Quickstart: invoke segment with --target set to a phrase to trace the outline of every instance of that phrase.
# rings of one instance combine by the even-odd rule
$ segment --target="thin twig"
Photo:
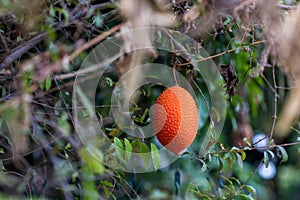
[[[275,73],[275,65],[273,64],[272,70],[273,82],[275,90],[274,93],[274,112],[272,126],[271,131],[269,137],[271,140],[273,137],[273,136],[275,128],[277,116],[277,106],[278,94],[276,88],[277,87]]]
[[[293,5],[289,5],[279,4],[278,2],[277,7],[282,9],[285,10],[290,10],[295,8],[297,7]]]
[[[173,76],[175,83],[175,85],[178,85],[178,82],[176,74],[176,70],[177,64],[176,55],[175,53],[173,54],[172,55],[173,71]],[[171,52],[174,52],[174,43],[172,39],[172,36],[169,32],[171,31],[168,31],[168,35],[170,40],[171,50]]]
[[[274,93],[276,93],[276,90],[267,79],[264,75],[265,74],[262,74],[260,75],[268,86],[272,91]]]
[[[91,5],[90,8],[93,9],[101,9],[99,10],[104,9],[110,7],[114,7],[115,6],[116,8],[116,5],[110,2],[105,2],[107,3],[100,3],[95,5]]]
[[[241,190],[247,185],[257,172],[259,167],[260,167],[263,162],[264,158],[262,158],[259,163],[256,167],[254,171],[253,170],[251,174],[246,181],[240,186],[239,190]]]
[[[25,180],[28,190],[29,194],[29,198],[32,199],[32,193],[31,188],[29,182],[25,176],[17,172],[11,171],[6,171],[6,173],[11,174],[13,174],[19,176]]]
[[[13,49],[12,48],[12,53],[6,57],[2,63],[0,65],[0,70],[8,66],[27,52],[32,48],[42,41],[47,38],[48,34],[48,32],[42,32],[28,41]],[[78,18],[82,16],[88,12],[88,9],[82,9],[81,12],[77,12],[74,14],[73,21],[73,22],[68,23],[70,24],[74,23]],[[54,29],[56,31],[57,31],[65,27],[66,26],[66,22],[64,21],[60,21]]]
[[[12,50],[12,53],[5,58],[3,62],[3,63],[0,64],[0,69],[2,69],[9,65],[14,61],[18,59],[20,57],[25,53],[47,37],[48,35],[48,33],[46,32],[44,32],[40,34],[31,39],[18,47]]]
[[[118,176],[114,174],[110,177],[115,181],[118,181],[113,177],[116,177],[117,178],[130,188],[138,200],[139,199],[140,199],[139,195],[137,193],[127,181],[120,176]],[[118,184],[122,187],[121,188],[126,195],[129,197],[127,198],[134,199],[132,198],[131,197],[131,196],[121,184]]]
[[[194,85],[195,85],[197,89],[200,93],[205,102],[208,112],[209,118],[210,118],[211,126],[210,128],[213,128],[214,126],[214,122],[212,117],[211,110],[209,106],[208,102],[204,94],[200,88],[192,78],[192,81]]]
[[[113,27],[107,31],[101,34],[95,38],[86,43],[82,46],[74,51],[69,57],[69,60],[72,61],[81,53],[86,50],[95,45],[103,40],[107,37],[109,36],[120,29],[123,25],[122,23]]]
[[[197,60],[193,60],[193,61],[181,64],[178,64],[178,66],[184,66],[195,63],[200,62],[202,62],[208,60],[224,55],[232,52],[242,47],[243,46],[241,46],[228,50],[225,51],[211,56],[203,58]],[[263,43],[267,40],[259,40],[261,41],[257,41],[247,44],[248,45],[254,45]]]

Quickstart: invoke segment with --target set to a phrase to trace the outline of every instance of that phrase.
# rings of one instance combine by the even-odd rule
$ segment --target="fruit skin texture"
[[[158,139],[162,145],[172,152],[177,155],[187,148],[191,145],[197,133],[198,125],[198,110],[195,102],[193,98],[189,92],[183,88],[177,86],[173,86],[166,89],[159,97],[155,103],[159,105],[154,106],[152,118],[154,130]]]

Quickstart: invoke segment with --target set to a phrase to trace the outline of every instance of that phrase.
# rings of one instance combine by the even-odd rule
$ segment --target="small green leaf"
[[[124,147],[124,146],[121,140],[120,140],[116,137],[114,137],[114,143],[117,155],[118,155],[119,159],[123,162],[125,162]]]
[[[204,160],[200,159],[198,159],[202,164],[200,171],[203,172],[207,169],[207,166]]]
[[[281,147],[283,146],[278,146],[278,148],[282,155],[282,158],[281,163],[284,162],[286,162],[288,159],[288,155],[285,149],[286,148]]]
[[[133,149],[129,141],[125,138],[124,141],[125,143],[126,157],[127,160],[130,160],[132,152],[132,148]]]
[[[52,82],[51,77],[48,77],[45,82],[45,90],[47,91],[51,88]]]
[[[274,153],[270,150],[266,150],[267,153],[270,154],[271,158],[273,159],[275,157]]]
[[[251,150],[249,146],[245,146],[243,149],[244,151],[249,150]]]
[[[245,160],[246,158],[246,153],[244,151],[240,151],[242,158],[242,160]]]
[[[137,151],[137,156],[138,156],[144,159],[144,164],[146,169],[150,168],[149,167],[150,155],[149,151],[150,152],[148,147],[145,143],[141,142],[139,142],[133,141],[132,144],[133,150],[134,148],[136,153]]]
[[[269,163],[269,159],[267,151],[264,151],[264,163],[266,168],[268,168]]]
[[[109,87],[111,87],[113,84],[113,82],[111,78],[107,77],[105,77],[105,80]]]
[[[104,174],[103,173],[105,169],[102,163],[96,157],[92,155],[84,148],[82,148],[79,153],[81,158],[85,164],[86,164],[93,173],[102,174]]]
[[[231,20],[232,19],[228,18],[222,23],[225,25],[229,24]]]
[[[105,180],[104,180],[100,182],[103,183],[101,184],[112,188],[115,186],[110,182]]]
[[[243,141],[247,143],[248,147],[251,147],[252,145],[251,140],[250,142],[246,136],[244,139],[243,137]],[[246,147],[247,147],[247,146],[246,145]]]
[[[71,148],[71,144],[70,143],[66,143],[68,144],[65,146],[65,149],[70,149]]]
[[[143,122],[145,118],[149,111],[149,110],[150,109],[146,108],[143,114],[140,118],[141,122]]]
[[[239,186],[241,186],[241,182],[239,181],[240,180],[235,177],[231,177],[231,180],[236,182],[238,185]]]
[[[161,159],[159,151],[156,146],[155,144],[151,143],[151,150],[152,162],[155,170],[158,170],[160,166],[161,162]]]
[[[270,146],[274,144],[274,139],[270,139],[268,143],[268,146]]]
[[[239,148],[238,148],[234,146],[231,148],[231,151],[239,151]]]
[[[239,153],[235,153],[237,159],[237,163],[241,170],[243,169],[243,161],[242,157]]]
[[[55,17],[55,10],[53,6],[51,4],[50,7],[49,14],[51,17]]]
[[[83,200],[100,199],[100,196],[96,188],[95,181],[94,183],[93,176],[93,171],[88,167],[90,166],[85,165],[83,166],[82,167],[82,172],[83,176],[82,181],[82,189],[85,195],[84,196]]]
[[[219,156],[217,159],[218,159],[219,165],[219,170],[221,171],[222,170],[224,165],[223,164],[222,160]]]
[[[255,188],[249,185],[245,185],[244,188],[251,194],[252,194],[254,199],[257,199],[257,195],[256,190]]]
[[[41,82],[39,85],[41,90],[44,90],[45,86],[45,82]]]
[[[101,15],[97,15],[93,17],[93,19],[92,23],[96,25],[96,26],[100,28],[103,24],[103,17]]]
[[[69,24],[70,17],[68,11],[64,9],[60,8],[57,8],[56,6],[55,10],[60,13],[64,16],[65,24],[65,26],[68,26]]]
[[[104,191],[106,200],[107,198],[108,200],[110,193],[108,189],[107,186],[103,185],[102,186],[102,187]]]

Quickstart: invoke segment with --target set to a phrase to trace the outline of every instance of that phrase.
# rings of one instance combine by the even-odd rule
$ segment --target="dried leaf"
[[[234,94],[236,88],[239,82],[239,80],[235,70],[232,64],[228,65],[221,65],[220,72],[221,75],[225,81],[225,85],[222,87],[226,88],[226,94],[230,95],[229,96],[229,101],[231,101]]]
[[[298,5],[296,9],[291,12],[285,19],[283,23],[277,26],[276,32],[278,45],[278,56],[281,63],[283,69],[289,77],[290,84],[293,88],[290,92],[286,100],[282,111],[281,112],[276,128],[276,136],[281,138],[286,136],[290,131],[291,125],[295,122],[298,117],[300,113],[300,70],[299,66],[300,60],[299,53],[300,55],[300,39],[299,35],[300,29],[300,20],[299,22],[300,14],[300,5]]]
[[[142,64],[146,58],[156,58],[157,56],[155,49],[151,47],[153,47],[152,40],[153,34],[148,27],[160,26],[164,27],[168,26],[172,26],[175,22],[175,18],[171,11],[171,7],[168,0],[119,0],[119,6],[121,14],[128,20],[121,29],[122,36],[124,41],[123,49],[125,54],[119,60],[117,64],[118,70],[119,68],[120,76],[129,70],[133,68]],[[126,84],[126,90],[130,91],[141,81],[137,70],[137,72],[134,77],[130,78],[126,83],[121,83],[124,85]],[[124,91],[124,95],[129,92]],[[139,49],[138,52],[134,50]]]
[[[31,116],[30,111],[31,107],[30,102],[32,97],[28,94],[24,93],[24,94],[15,97],[8,101],[7,101],[0,106],[0,117],[6,120],[8,125],[10,134],[10,138],[13,144],[13,153],[14,161],[18,162],[19,156],[25,153],[29,150],[28,141],[29,137],[28,132],[31,121]],[[15,163],[18,164],[20,163]]]
[[[234,8],[239,5],[240,1],[236,0],[213,0],[215,1],[207,0],[197,0],[197,2],[185,13],[183,17],[183,21],[187,23],[195,23],[194,26],[197,27],[197,32],[203,33],[216,28],[214,27],[217,26],[221,26],[221,20],[222,16],[227,13]],[[195,20],[199,18],[198,22]]]
[[[33,70],[34,72],[32,79],[33,81],[42,82],[48,78],[50,74],[62,71],[68,64],[68,60],[66,52],[63,48],[59,48],[59,50],[58,57],[54,60],[56,61],[51,61],[51,53],[48,51],[40,55],[37,55],[32,58],[26,62],[21,66],[21,70],[25,71],[29,71]]]

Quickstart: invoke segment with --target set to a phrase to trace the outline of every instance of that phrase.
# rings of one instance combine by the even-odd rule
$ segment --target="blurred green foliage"
[[[0,198],[45,199],[252,199],[298,199],[300,186],[299,176],[300,170],[299,152],[300,124],[295,126],[289,137],[277,144],[270,142],[268,147],[261,152],[254,148],[251,140],[244,140],[249,146],[235,146],[232,134],[240,124],[239,113],[241,107],[247,108],[243,111],[248,117],[248,122],[254,130],[254,134],[263,133],[267,136],[270,135],[274,112],[274,94],[269,84],[273,85],[273,73],[271,67],[265,69],[262,75],[255,75],[255,70],[260,67],[259,59],[262,55],[263,43],[254,45],[252,42],[264,39],[261,27],[255,26],[241,37],[242,22],[234,20],[231,14],[222,18],[222,26],[207,35],[197,38],[211,56],[233,49],[230,53],[225,53],[212,59],[218,66],[232,63],[240,80],[235,93],[232,102],[228,102],[227,116],[223,132],[215,147],[203,157],[198,157],[199,147],[209,126],[209,117],[207,105],[212,103],[205,83],[196,68],[194,79],[207,101],[196,88],[197,103],[204,109],[199,111],[199,133],[190,148],[177,160],[167,167],[160,169],[161,160],[158,141],[153,137],[145,139],[129,137],[111,119],[111,95],[119,76],[117,71],[112,66],[108,67],[98,84],[95,97],[95,110],[82,92],[82,98],[85,102],[84,107],[90,113],[95,111],[104,124],[103,130],[111,142],[111,155],[105,155],[98,149],[94,149],[92,153],[82,146],[73,123],[72,110],[72,86],[74,79],[59,80],[50,74],[43,82],[32,81],[33,71],[27,71],[22,74],[22,79],[18,79],[22,71],[17,68],[20,62],[42,52],[50,51],[52,62],[60,59],[60,47],[68,53],[82,46],[83,42],[94,38],[123,20],[118,13],[116,1],[79,1],[75,0],[57,1],[18,1],[0,0],[0,35],[8,41],[7,50],[1,50],[0,62],[9,53],[8,49],[14,49],[19,47],[31,38],[45,32],[48,36],[10,65],[11,72],[7,74],[1,71],[0,98],[0,160]],[[31,117],[29,149],[23,155],[14,155],[9,125],[19,122],[9,117],[18,115],[21,109],[7,106],[11,100],[18,97],[19,93],[30,95],[30,112],[25,113]],[[131,98],[131,116],[135,123],[143,126],[151,123],[149,108],[164,89],[161,85],[147,84],[133,94],[140,98]],[[112,158],[111,162],[128,162],[134,152],[147,153],[142,158],[147,169],[151,161],[156,171],[142,174],[131,174],[108,168],[101,161]],[[269,162],[273,162],[277,170],[275,177],[267,181],[258,173],[258,166],[264,164],[267,168]],[[76,58],[64,72],[76,72],[88,51]],[[280,87],[287,87],[286,77],[279,68],[275,68],[275,80]],[[158,59],[148,62],[158,62],[173,67],[171,57],[160,55]],[[279,113],[287,90],[278,88],[280,99],[277,100]],[[180,69],[180,73],[189,78],[192,69]],[[14,80],[21,81],[24,90],[19,92]],[[16,161],[18,156],[22,158],[20,162]],[[175,12],[182,8],[176,7]],[[283,144],[293,144],[277,146]]]

